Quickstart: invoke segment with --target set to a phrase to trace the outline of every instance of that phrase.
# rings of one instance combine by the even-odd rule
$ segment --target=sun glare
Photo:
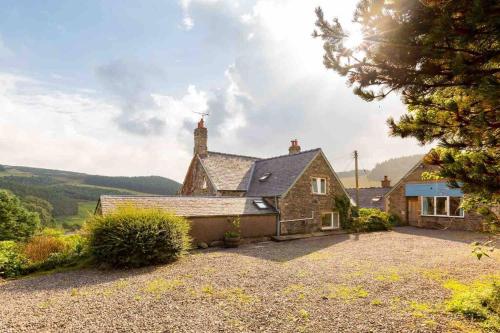
[[[354,48],[358,46],[362,43],[363,39],[363,35],[361,29],[361,27],[357,24],[353,24],[347,29],[348,37],[344,40],[344,45],[349,48]]]

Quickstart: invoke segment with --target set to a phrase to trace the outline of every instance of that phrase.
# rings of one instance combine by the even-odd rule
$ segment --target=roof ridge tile
[[[212,151],[208,151],[208,155],[212,154],[216,154],[233,157],[239,157],[249,159],[261,160],[263,158],[250,156],[235,154],[229,153],[225,153]]]
[[[277,156],[261,159],[258,160],[254,162],[257,162],[266,161],[274,159],[289,157],[291,157],[308,153],[321,150],[321,148],[315,148],[313,149],[312,149],[293,154],[285,154]]]

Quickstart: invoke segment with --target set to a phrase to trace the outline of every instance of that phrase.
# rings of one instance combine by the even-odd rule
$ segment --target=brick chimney
[[[381,186],[384,188],[390,188],[391,186],[390,184],[391,182],[386,175],[385,177],[384,175],[384,178],[381,182]]]
[[[194,155],[198,155],[201,157],[206,157],[207,155],[208,147],[207,149],[207,144],[208,136],[207,129],[204,125],[204,122],[203,117],[198,123],[197,127],[194,131]]]
[[[289,153],[290,155],[299,153],[301,152],[301,148],[298,144],[298,140],[296,139],[292,140],[291,141],[291,146],[289,148]]]

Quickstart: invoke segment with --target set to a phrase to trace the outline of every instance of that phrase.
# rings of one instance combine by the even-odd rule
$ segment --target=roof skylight
[[[272,173],[268,172],[264,174],[260,177],[259,176],[259,181],[261,181],[262,182],[267,180],[271,175],[271,174]]]
[[[257,199],[252,202],[257,206],[258,209],[267,209],[268,207],[267,203],[265,202],[261,199]]]

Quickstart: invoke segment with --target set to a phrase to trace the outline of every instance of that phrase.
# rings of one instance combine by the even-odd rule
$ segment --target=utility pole
[[[358,168],[358,151],[356,150],[354,151],[355,167],[355,189],[356,187],[355,198],[356,205],[359,209],[359,187]]]

